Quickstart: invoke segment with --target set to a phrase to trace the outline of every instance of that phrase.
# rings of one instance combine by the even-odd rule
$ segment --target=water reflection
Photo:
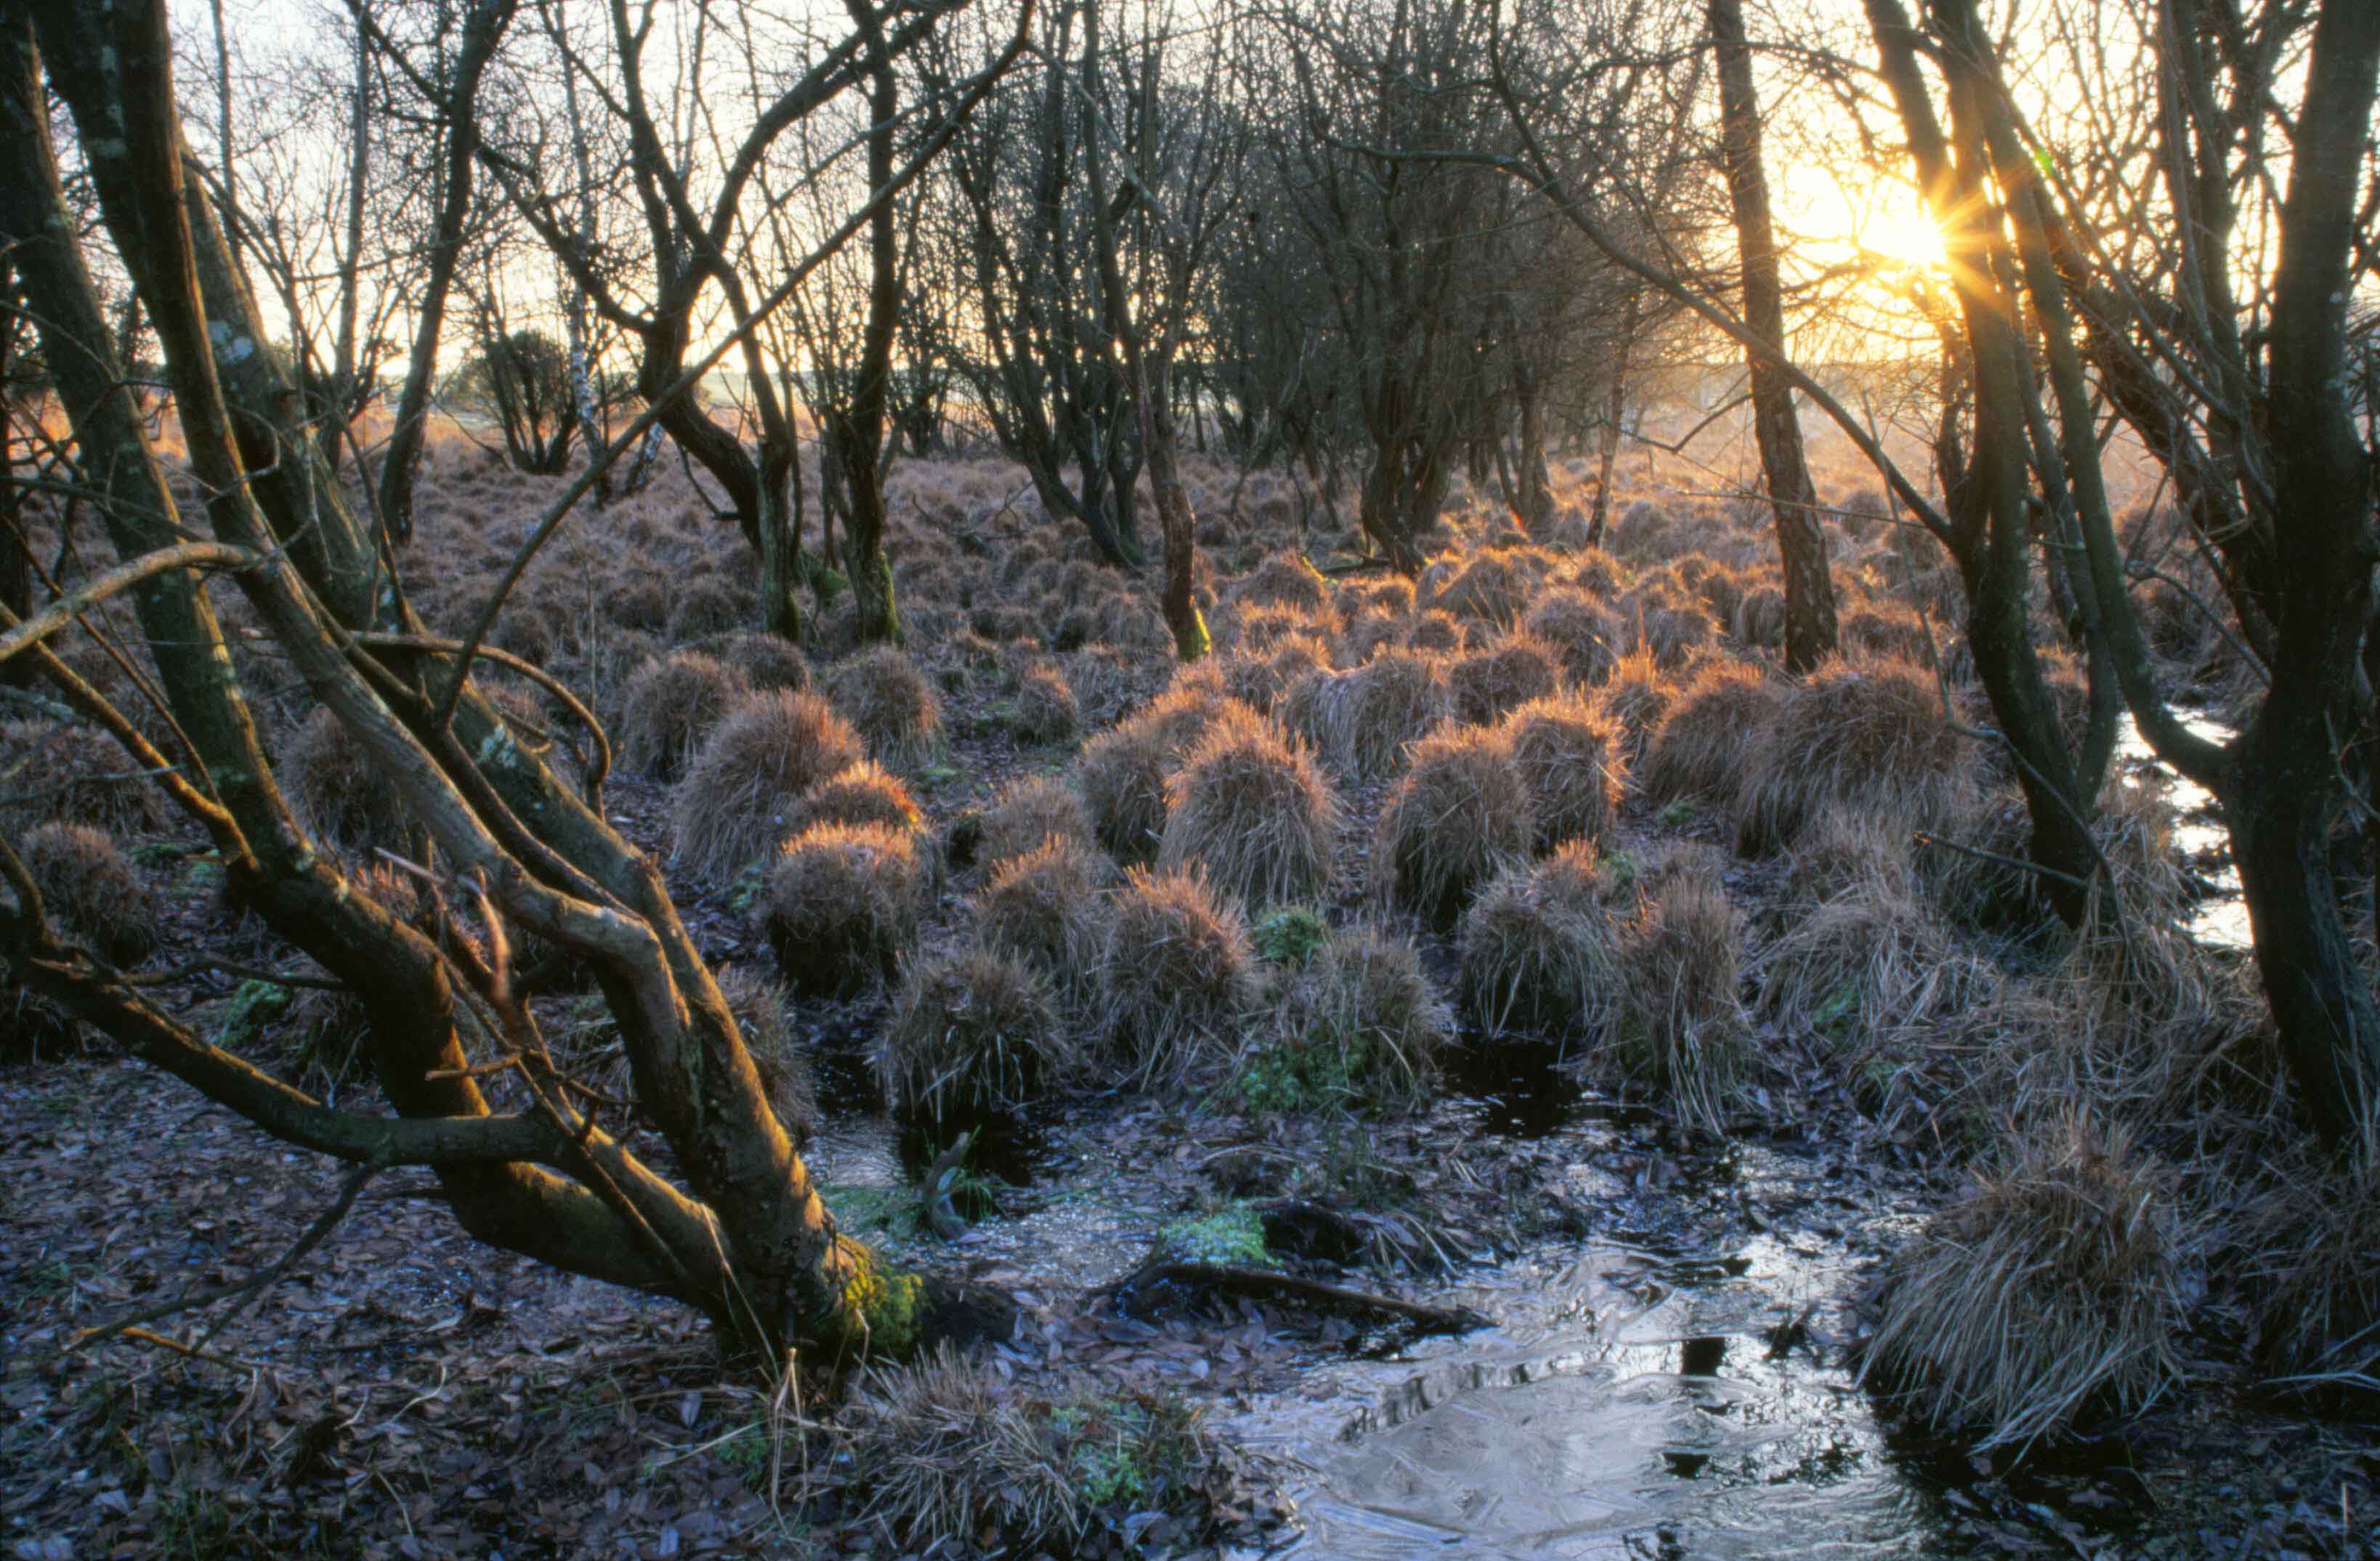
[[[2251,931],[2227,831],[2216,798],[2205,788],[2158,762],[2128,713],[2123,716],[2117,760],[2122,770],[2119,784],[2135,787],[2155,787],[2174,811],[2173,837],[2193,872],[2212,885],[2212,891],[2200,900],[2184,926],[2193,939],[2208,946],[2244,950],[2251,946]],[[2236,734],[2230,727],[2204,714],[2183,713],[2182,724],[2195,735],[2215,742],[2228,742]]]

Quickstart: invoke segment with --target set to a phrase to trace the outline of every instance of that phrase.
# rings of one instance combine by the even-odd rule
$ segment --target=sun
[[[1940,229],[1912,198],[1883,200],[1858,214],[1847,237],[1855,248],[1903,269],[1940,269],[1949,262]]]

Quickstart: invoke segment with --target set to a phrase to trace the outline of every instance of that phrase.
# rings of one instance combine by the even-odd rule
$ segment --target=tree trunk
[[[1194,663],[1211,652],[1211,639],[1193,594],[1195,558],[1195,517],[1179,470],[1176,435],[1167,394],[1168,351],[1146,354],[1137,370],[1135,392],[1148,473],[1161,529],[1164,577],[1161,605],[1182,662]]]
[[[1747,353],[1756,437],[1777,528],[1786,598],[1785,660],[1789,672],[1806,673],[1837,650],[1837,616],[1815,487],[1809,474],[1791,384],[1767,355]],[[1741,0],[1708,0],[1708,14],[1717,52],[1722,104],[1722,138],[1741,260],[1745,324],[1756,336],[1782,350],[1785,339],[1781,296],[1759,119]]]
[[[2370,1127],[2380,1101],[2380,1006],[2354,955],[2330,864],[2330,833],[2347,787],[2334,748],[2362,716],[2354,696],[2357,665],[2373,609],[2374,474],[2346,399],[2352,230],[2362,176],[2363,137],[2342,133],[2300,136],[2290,170],[2274,289],[2266,414],[2278,559],[2278,646],[2267,701],[2244,732],[2218,792],[2231,832],[2265,983],[2290,1067],[2315,1123],[2336,1141]],[[2305,125],[2368,126],[2380,88],[2380,7],[2332,0],[2315,21],[2302,118]]]
[[[1638,288],[1629,287],[1622,333],[1611,371],[1610,384],[1599,441],[1597,490],[1587,529],[1587,546],[1601,547],[1606,537],[1611,488],[1623,426],[1628,376],[1640,320],[1641,299]]]
[[[1526,374],[1520,388],[1519,510],[1524,529],[1532,538],[1541,540],[1552,518],[1553,507],[1546,448],[1542,388],[1533,374]]]
[[[891,568],[882,549],[887,518],[881,461],[889,400],[892,355],[901,302],[898,276],[899,236],[892,202],[884,201],[869,220],[870,283],[860,359],[832,445],[847,488],[846,553],[862,641],[900,643],[904,638]],[[894,74],[870,0],[848,0],[847,9],[868,40],[869,52],[868,165],[870,191],[885,189],[892,180],[898,99]]]
[[[416,470],[426,436],[426,424],[448,299],[460,259],[470,212],[478,141],[477,100],[482,74],[512,17],[517,0],[470,0],[454,79],[442,106],[446,124],[443,154],[444,191],[429,245],[430,263],[416,311],[416,327],[404,384],[381,472],[379,510],[395,541],[409,541],[413,533],[412,501]]]

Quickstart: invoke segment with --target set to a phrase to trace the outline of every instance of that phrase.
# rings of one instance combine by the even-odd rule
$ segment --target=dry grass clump
[[[1536,587],[1536,577],[1522,556],[1506,552],[1488,552],[1476,555],[1438,591],[1429,604],[1463,621],[1487,625],[1502,631],[1515,628]]]
[[[53,922],[116,966],[135,965],[154,951],[158,939],[151,896],[128,859],[108,834],[86,824],[52,821],[29,830],[18,842],[18,852]]]
[[[1226,692],[1260,712],[1271,712],[1281,691],[1311,674],[1329,669],[1332,661],[1328,644],[1314,635],[1300,635],[1283,640],[1262,653],[1237,651],[1220,663]]]
[[[1640,650],[1618,659],[1594,699],[1597,710],[1620,731],[1621,756],[1632,774],[1641,762],[1653,733],[1664,718],[1675,693],[1649,653]]]
[[[1738,663],[1714,661],[1702,665],[1678,694],[1648,742],[1639,779],[1645,794],[1658,804],[1688,798],[1728,799],[1739,793],[1759,745],[1760,735],[1780,703],[1780,690],[1755,668]]]
[[[1071,1052],[1043,979],[1020,961],[975,945],[913,961],[873,1048],[873,1060],[887,1103],[905,1120],[938,1125],[972,1120],[1027,1104],[1070,1064]]]
[[[1272,722],[1237,705],[1213,724],[1166,784],[1168,812],[1157,860],[1162,870],[1177,872],[1199,867],[1213,884],[1256,909],[1279,901],[1318,898],[1327,887],[1332,872],[1339,809],[1336,797],[1304,748],[1284,737]]]
[[[987,948],[1019,959],[1044,975],[1071,1004],[1087,996],[1094,986],[1111,928],[1111,908],[1103,892],[1113,869],[1079,836],[1053,834],[1033,848],[999,862],[970,903],[978,937]]]
[[[1784,644],[1787,616],[1787,602],[1780,586],[1765,585],[1750,588],[1742,594],[1732,621],[1733,634],[1740,644],[1754,649],[1780,652]]]
[[[809,667],[798,649],[778,635],[752,631],[740,631],[710,637],[696,648],[740,672],[754,689],[807,689],[812,681]]]
[[[866,749],[851,725],[824,700],[806,692],[776,690],[754,695],[732,711],[704,742],[674,795],[672,866],[700,879],[723,884],[777,841],[792,807],[813,787],[867,758]]]
[[[1474,894],[1499,872],[1526,860],[1537,832],[1530,790],[1501,734],[1468,728],[1426,738],[1414,746],[1409,770],[1390,794],[1379,816],[1374,859],[1377,891],[1439,930],[1451,927]]]
[[[1932,665],[1933,642],[1924,622],[1913,609],[1898,604],[1874,603],[1854,608],[1841,616],[1838,629],[1839,643],[1844,654],[1902,660],[1922,667]]]
[[[1936,1215],[1890,1262],[1863,1373],[1903,1396],[1920,1417],[1937,1431],[1980,1433],[1979,1447],[2033,1444],[2100,1413],[2137,1416],[2181,1383],[2185,1368],[2178,1347],[2186,1323],[2183,1294],[2191,1263],[2162,1168],[2131,1147],[2125,1134],[2071,1116],[2025,1139],[1966,1199]]]
[[[1530,794],[1540,848],[1569,839],[1599,840],[1610,828],[1629,780],[1618,728],[1587,699],[1567,691],[1530,701],[1510,713],[1499,730]]]
[[[1451,706],[1444,663],[1437,655],[1386,648],[1364,665],[1343,673],[1317,672],[1291,686],[1280,703],[1283,721],[1308,738],[1337,774],[1366,780],[1392,774],[1404,762],[1408,747],[1444,722]]]
[[[905,652],[890,645],[874,645],[852,654],[832,669],[826,681],[831,699],[881,761],[899,768],[926,763],[941,750],[943,738],[940,701],[929,680]]]
[[[1075,767],[1083,801],[1099,842],[1121,862],[1147,861],[1155,856],[1166,821],[1165,779],[1232,702],[1218,690],[1195,682],[1174,687],[1130,720],[1097,737],[1083,748]]]
[[[173,815],[163,792],[139,772],[134,761],[108,734],[93,726],[30,721],[0,723],[0,819],[26,822],[48,818],[85,823],[122,835],[164,829]]]
[[[662,780],[674,779],[715,726],[752,690],[740,669],[695,650],[678,650],[638,666],[622,689],[617,731],[620,761],[624,765]]]
[[[1716,1136],[1724,1132],[1724,1115],[1750,1078],[1755,1063],[1747,1018],[1738,996],[1742,936],[1718,872],[1708,863],[1685,861],[1658,874],[1642,909],[1621,942],[1621,960],[1625,1004],[1614,1054],[1623,1071],[1651,1087],[1682,1121]]]
[[[1035,849],[1054,836],[1090,847],[1092,828],[1082,798],[1062,777],[1039,774],[1009,783],[979,815],[981,832],[978,853],[988,872],[996,870],[1001,863]]]
[[[1441,655],[1453,653],[1463,648],[1465,637],[1461,624],[1450,614],[1434,609],[1416,615],[1403,637],[1402,642],[1405,649],[1421,655]]]
[[[1425,973],[1417,950],[1408,939],[1366,927],[1332,933],[1291,987],[1282,1013],[1280,1042],[1242,1065],[1243,1091],[1252,1104],[1310,1109],[1338,1105],[1380,1112],[1423,1109],[1433,1100],[1439,1056],[1454,1041],[1454,1018]]]
[[[350,850],[365,852],[376,847],[401,847],[410,816],[398,793],[368,760],[346,728],[327,707],[316,707],[285,743],[276,770],[299,815],[317,832]]]
[[[681,586],[668,616],[666,632],[671,640],[684,642],[733,631],[751,615],[756,604],[752,594],[713,576],[691,579]]]
[[[1607,600],[1618,594],[1621,588],[1623,571],[1619,560],[1604,549],[1590,547],[1581,551],[1570,577],[1572,583],[1597,599]]]
[[[1330,615],[1315,605],[1250,605],[1231,608],[1230,642],[1232,649],[1262,653],[1293,638],[1321,635],[1329,630]]]
[[[1913,866],[1910,837],[1895,822],[1852,808],[1829,808],[1804,830],[1790,850],[1785,884],[1791,903],[1789,913],[1795,917],[1849,889],[1870,884],[1907,886]]]
[[[1607,677],[1619,655],[1622,631],[1617,617],[1595,596],[1576,588],[1560,588],[1541,592],[1522,620],[1524,631],[1554,651],[1566,679],[1582,688],[1598,684]]]
[[[762,886],[763,926],[781,970],[795,991],[806,995],[850,998],[893,976],[900,957],[915,939],[929,878],[911,831],[880,824],[821,823],[787,841],[769,866]]]
[[[1874,1048],[1881,1038],[1904,1030],[1913,1031],[1984,1001],[1999,983],[1994,970],[1955,945],[1939,921],[1925,912],[1905,876],[1863,878],[1831,897],[1801,912],[1764,951],[1760,1006],[1791,1034],[1815,1034],[1840,1054],[1852,1055]]]
[[[1958,816],[1973,797],[1974,765],[1942,707],[1937,684],[1929,675],[1906,662],[1851,658],[1823,666],[1784,695],[1749,771],[1738,809],[1738,848],[1755,856],[1785,847],[1830,803],[1842,803],[1904,819],[1913,827],[1938,829]]]
[[[1122,652],[1108,646],[1090,646],[1063,657],[1064,676],[1075,697],[1084,729],[1095,729],[1112,724],[1137,696],[1132,662]]]
[[[1302,554],[1285,549],[1267,556],[1257,567],[1231,588],[1230,599],[1245,608],[1287,606],[1317,614],[1328,605],[1330,586]]]
[[[1546,644],[1524,633],[1516,632],[1503,636],[1487,647],[1454,660],[1449,669],[1448,681],[1457,720],[1475,725],[1492,725],[1519,705],[1553,694],[1560,681],[1554,653]]]
[[[1130,869],[1113,897],[1113,921],[1100,970],[1100,1025],[1128,1072],[1136,1079],[1181,1079],[1199,1063],[1219,1055],[1257,996],[1255,961],[1239,909],[1216,897],[1201,876],[1187,872]]]
[[[2252,1201],[2240,1224],[2247,1232],[2235,1276],[2251,1299],[2257,1361],[2287,1384],[2314,1393],[2332,1388],[2367,1396],[2380,1382],[2380,1132],[2368,1128],[2341,1160],[2307,1153],[2280,1167],[2271,1190]]]
[[[1658,591],[1649,591],[1627,606],[1627,637],[1632,649],[1649,654],[1656,665],[1667,671],[1682,667],[1693,655],[1710,647],[1716,640],[1716,629],[1707,613],[1697,604],[1671,600]]]
[[[1522,1031],[1569,1037],[1598,1031],[1617,1014],[1621,987],[1614,928],[1604,900],[1605,883],[1595,849],[1581,841],[1566,842],[1540,863],[1508,867],[1481,894],[1461,921],[1463,997],[1466,1007],[1490,1034]]]
[[[726,966],[716,971],[716,982],[735,1020],[771,1107],[797,1151],[805,1149],[814,1137],[821,1117],[808,1058],[796,1043],[785,1013],[787,995],[783,988],[748,966]]]
[[[1081,712],[1074,692],[1058,668],[1046,663],[1027,666],[1021,675],[1010,719],[1011,728],[1021,740],[1038,745],[1069,742],[1081,729]]]
[[[1088,1537],[1104,1522],[1122,1522],[1125,1515],[1181,1508],[1200,1502],[1199,1481],[1216,1457],[1193,1409],[1176,1398],[1078,1390],[1059,1401],[1024,1397],[987,1366],[944,1349],[924,1362],[870,1372],[835,1429],[844,1452],[823,1465],[840,1474],[847,1498],[884,1531],[901,1555],[933,1555],[959,1538],[1002,1555],[1104,1554]]]
[[[833,774],[804,795],[787,812],[787,834],[798,834],[820,823],[878,824],[917,835],[926,828],[923,813],[902,781],[873,760],[864,760]]]

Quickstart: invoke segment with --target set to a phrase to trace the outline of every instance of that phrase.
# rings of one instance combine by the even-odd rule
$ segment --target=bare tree
[[[2357,802],[2343,750],[2373,714],[2364,659],[2374,588],[2373,450],[2350,402],[2350,299],[2374,275],[2369,243],[2358,244],[2380,62],[2380,10],[2359,3],[2256,6],[2225,17],[2188,3],[2161,7],[2139,42],[2157,62],[2161,104],[2174,118],[2164,147],[2174,263],[2142,267],[2072,216],[2070,187],[2046,174],[2000,73],[2000,52],[1970,0],[1938,0],[1930,35],[1914,29],[1896,0],[1867,0],[1872,29],[1927,199],[1949,232],[1975,390],[1977,484],[1997,510],[2020,505],[2029,422],[2054,433],[2064,508],[2078,530],[2094,619],[2137,726],[2161,759],[2216,793],[2233,842],[2267,995],[2309,1112],[2328,1134],[2343,1137],[2368,1122],[2380,1095],[2380,1008],[2353,953],[2331,863],[2335,822]],[[2192,730],[2160,687],[2112,520],[2095,421],[2097,396],[2113,405],[2164,463],[2190,516],[2216,551],[2247,646],[2258,648],[2267,688],[2236,740],[2222,742]],[[2277,226],[2267,256],[2235,248],[2233,201],[2261,189]],[[2263,350],[2249,349],[2235,278],[2271,265]],[[2293,40],[2305,43],[2303,98],[2283,119],[2272,94],[2277,63]],[[1949,112],[1946,127],[1924,75],[1927,56],[1940,71]],[[2276,132],[2289,138],[2285,193],[2266,149]],[[2027,404],[2044,378],[2051,395],[2046,415]],[[2024,304],[2040,323],[2037,337],[2022,329]]]
[[[378,498],[380,512],[394,540],[404,541],[411,537],[413,487],[426,432],[448,300],[461,262],[473,209],[475,168],[480,149],[480,100],[482,82],[517,8],[517,0],[467,0],[460,43],[450,76],[443,81],[414,74],[443,131],[438,162],[441,199],[429,242],[429,266],[420,294],[414,305],[415,331],[390,439],[382,458]],[[358,29],[368,26],[368,15],[358,0]]]
[[[1748,355],[1754,424],[1779,546],[1786,604],[1785,658],[1788,670],[1805,673],[1836,650],[1836,613],[1825,537],[1816,514],[1817,494],[1808,470],[1791,386],[1775,367],[1776,354],[1755,352]],[[1785,343],[1783,300],[1753,71],[1753,53],[1745,33],[1741,0],[1708,0],[1707,9],[1720,89],[1722,146],[1741,259],[1743,323],[1781,353]]]
[[[337,492],[260,480],[277,453],[298,460],[315,448],[236,435],[292,389],[206,201],[190,198],[163,6],[152,2],[100,11],[64,3],[36,7],[41,51],[22,13],[0,30],[0,234],[12,246],[70,418],[82,482],[106,496],[100,509],[123,566],[106,580],[131,594],[176,727],[172,760],[46,648],[62,613],[0,624],[0,661],[32,655],[73,704],[114,733],[214,840],[235,896],[354,992],[368,1017],[373,1066],[398,1116],[369,1118],[326,1105],[194,1034],[98,955],[61,937],[13,846],[0,845],[14,907],[0,911],[0,949],[21,980],[273,1134],[356,1163],[434,1166],[460,1221],[482,1238],[600,1278],[684,1299],[775,1355],[790,1345],[827,1354],[913,1342],[943,1318],[941,1295],[838,1234],[765,1094],[726,1006],[648,858],[612,832],[594,780],[582,795],[516,739],[468,680],[469,649],[424,635],[393,580],[358,597],[342,574],[343,545],[304,553],[288,540],[305,527],[353,539],[362,531]],[[394,915],[286,808],[200,572],[225,571],[277,652],[404,801],[431,844],[432,932]],[[133,407],[57,180],[40,66],[73,112],[110,238],[156,323],[203,510],[179,508]],[[599,1120],[597,1101],[554,1069],[511,975],[509,932],[532,932],[589,964],[622,1031],[641,1101],[674,1153],[683,1186],[638,1157]]]

